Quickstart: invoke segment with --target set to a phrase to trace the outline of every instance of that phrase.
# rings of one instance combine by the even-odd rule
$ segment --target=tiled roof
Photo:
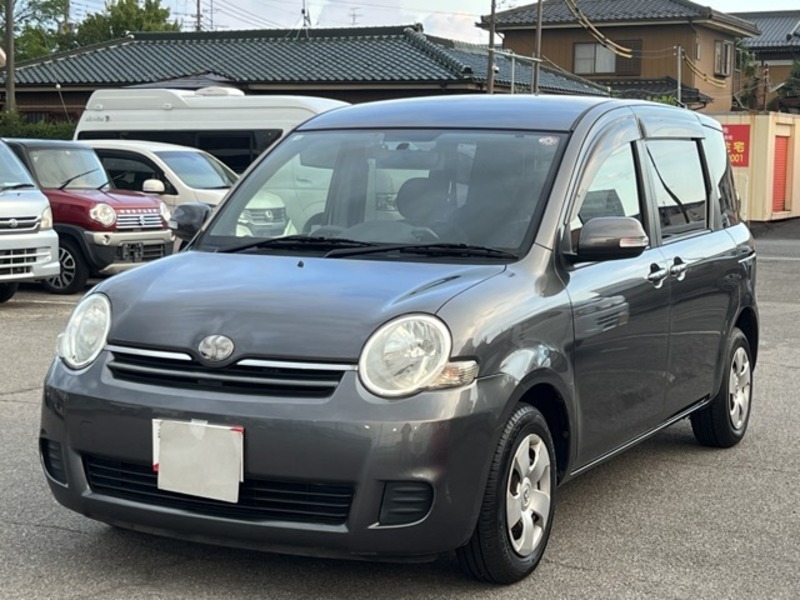
[[[762,33],[760,35],[744,40],[746,46],[753,49],[774,49],[779,50],[794,49],[800,52],[800,10],[793,11],[775,11],[740,13],[733,13],[738,17],[754,23]]]
[[[664,21],[710,19],[754,34],[758,31],[746,21],[687,0],[575,0],[576,5],[587,18],[594,23],[655,22]],[[535,26],[537,18],[538,4],[531,4],[497,13],[496,24],[499,29],[518,26]],[[543,24],[552,25],[578,23],[565,2],[552,0],[543,4]],[[487,26],[490,17],[484,15],[481,26]]]
[[[211,73],[233,85],[254,84],[349,84],[356,85],[421,83],[483,83],[486,79],[486,48],[473,47],[470,51],[459,51],[457,42],[427,37],[419,26],[409,27],[360,28],[339,29],[277,30],[222,32],[134,33],[123,39],[18,64],[16,74],[17,85],[21,88],[25,86],[127,86],[188,79]],[[602,89],[576,77],[549,71],[542,78],[542,91],[549,92],[599,95]],[[483,64],[474,56],[481,51],[484,57]]]
[[[612,88],[612,95],[630,99],[651,99],[668,96],[677,97],[677,80],[670,77],[665,77],[658,79],[616,80],[605,80],[598,82]],[[688,105],[707,104],[714,99],[702,93],[697,88],[681,84],[681,99],[684,104]]]

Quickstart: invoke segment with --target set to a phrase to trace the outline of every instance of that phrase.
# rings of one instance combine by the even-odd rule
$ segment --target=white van
[[[324,98],[295,96],[246,95],[236,88],[210,87],[194,91],[166,89],[112,89],[95,91],[88,101],[75,132],[75,140],[108,139],[134,139],[168,143],[199,148],[217,157],[237,173],[241,173],[265,150],[284,134],[312,116],[348,104],[340,101]]]
[[[53,230],[53,216],[48,199],[38,188],[23,165],[5,143],[0,142],[0,303],[6,302],[16,293],[20,281],[34,281],[57,276],[60,270],[57,232]]]

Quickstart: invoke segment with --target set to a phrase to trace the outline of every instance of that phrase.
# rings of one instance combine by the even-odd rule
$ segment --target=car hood
[[[216,206],[220,203],[227,193],[229,192],[230,188],[222,189],[210,189],[192,188],[193,192],[194,192],[196,201]]]
[[[158,208],[161,202],[159,198],[135,192],[129,192],[122,190],[106,191],[102,190],[75,188],[67,188],[60,190],[51,188],[43,191],[51,201],[66,201],[72,203],[78,202],[87,204],[106,203],[116,209],[133,208]]]
[[[233,360],[249,356],[356,362],[365,341],[380,325],[396,316],[415,312],[434,313],[447,301],[463,291],[504,271],[505,265],[467,265],[263,255],[219,254],[191,251],[169,257],[117,276],[98,286],[112,301],[113,320],[108,343],[186,351],[196,357],[200,340],[211,334],[226,335],[235,342]]]
[[[21,190],[8,190],[4,192],[0,192],[0,220],[24,217],[38,217],[49,205],[47,198],[37,189],[25,189]]]

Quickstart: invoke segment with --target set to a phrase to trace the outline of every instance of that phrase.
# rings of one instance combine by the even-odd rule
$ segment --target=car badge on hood
[[[204,338],[200,343],[198,349],[203,358],[210,361],[221,361],[226,359],[231,356],[234,350],[234,344],[231,339],[223,335],[211,335]]]

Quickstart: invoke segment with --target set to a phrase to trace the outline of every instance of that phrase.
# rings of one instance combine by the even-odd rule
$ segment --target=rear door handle
[[[680,280],[684,279],[688,265],[684,262],[677,256],[669,270],[670,274]]]

